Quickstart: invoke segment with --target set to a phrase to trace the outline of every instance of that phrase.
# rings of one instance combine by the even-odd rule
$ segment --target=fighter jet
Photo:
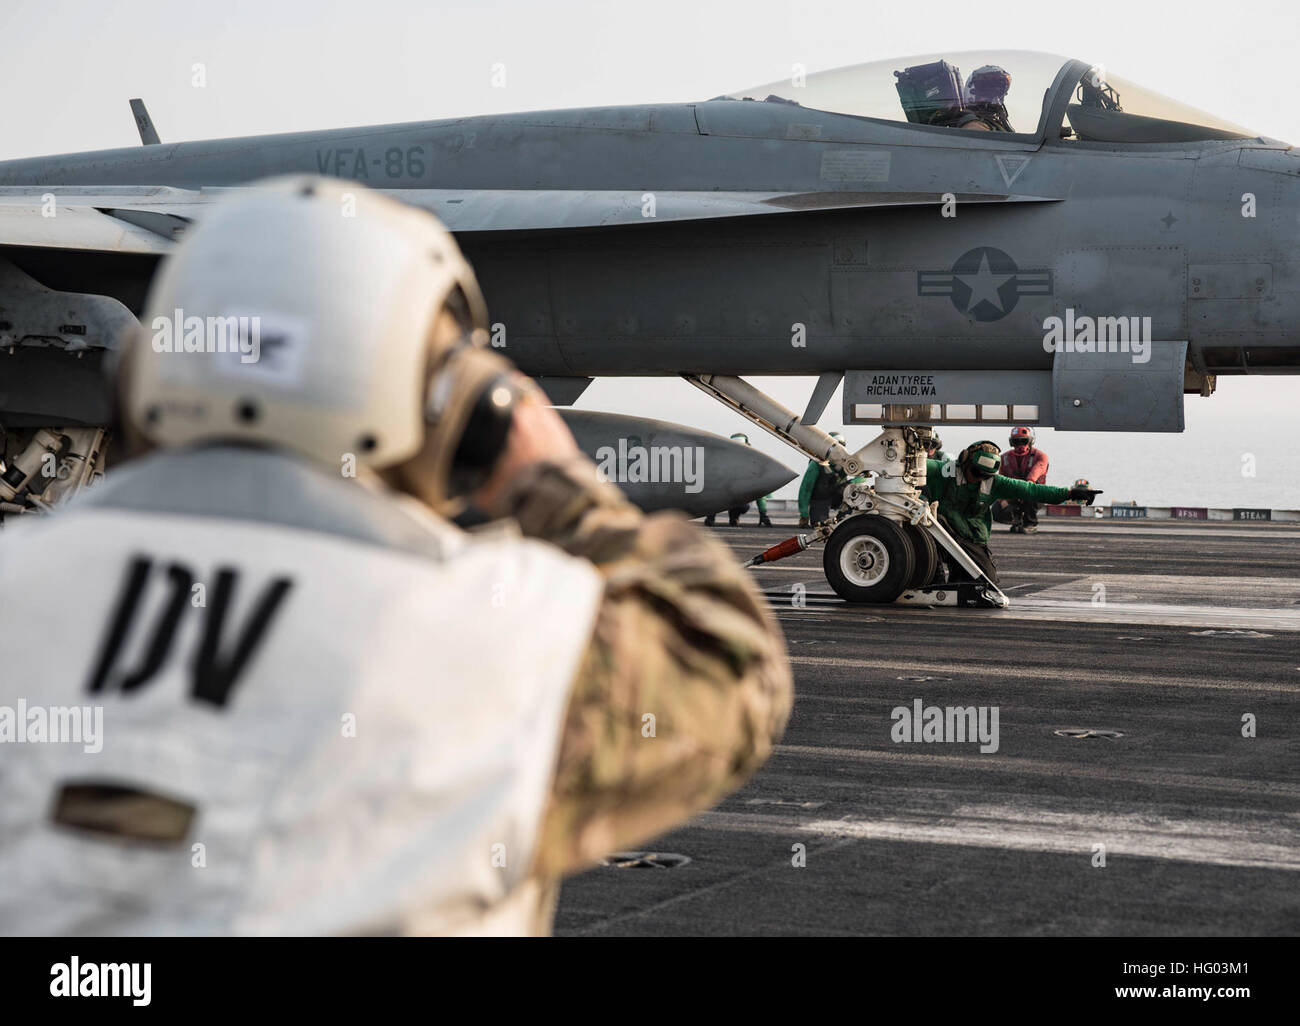
[[[1300,266],[1291,254],[1300,201],[1300,157],[1291,146],[1184,106],[1083,61],[1026,51],[929,55],[841,68],[689,103],[550,111],[189,143],[163,143],[140,106],[141,147],[0,162],[0,345],[10,352],[0,387],[0,421],[50,431],[25,445],[75,451],[68,426],[101,426],[108,416],[95,367],[133,322],[154,265],[221,191],[268,175],[309,172],[355,180],[435,212],[458,236],[484,286],[504,353],[571,403],[595,375],[681,376],[810,457],[875,480],[848,485],[840,508],[794,547],[837,537],[825,569],[836,592],[855,601],[892,601],[924,591],[941,573],[927,535],[975,578],[980,576],[919,497],[929,425],[1049,425],[1061,430],[1182,431],[1184,394],[1211,395],[1216,374],[1300,373]],[[881,426],[879,437],[851,454],[814,425],[842,381],[844,424]],[[746,374],[818,376],[804,414],[788,410],[739,377]],[[1006,603],[988,581],[968,602]]]

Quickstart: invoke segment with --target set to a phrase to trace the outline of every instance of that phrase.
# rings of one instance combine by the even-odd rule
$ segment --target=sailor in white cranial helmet
[[[117,369],[122,421],[132,458],[49,517],[27,517],[0,536],[0,594],[23,596],[0,616],[0,706],[94,707],[79,743],[6,745],[0,830],[0,933],[28,935],[547,933],[560,877],[673,827],[739,785],[768,754],[790,708],[790,672],[771,612],[728,551],[678,514],[643,515],[599,477],[536,386],[486,345],[487,311],[473,274],[452,237],[431,215],[350,183],[295,176],[239,191],[208,206],[155,276],[141,326]],[[465,533],[445,516],[470,506],[504,523]],[[647,745],[640,731],[648,707],[672,741]],[[191,854],[202,845],[209,868],[193,869]]]

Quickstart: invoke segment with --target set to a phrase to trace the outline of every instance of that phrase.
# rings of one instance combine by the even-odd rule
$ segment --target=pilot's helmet
[[[1000,66],[992,65],[984,65],[972,72],[966,82],[962,98],[967,103],[1003,104],[1011,83],[1011,78],[1008,72]]]

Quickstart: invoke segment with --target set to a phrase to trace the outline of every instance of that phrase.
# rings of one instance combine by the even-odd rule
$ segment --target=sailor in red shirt
[[[1002,454],[1000,475],[1045,485],[1048,469],[1048,455],[1034,446],[1035,437],[1031,427],[1017,426],[1012,429],[1009,441],[1011,448]],[[1003,500],[996,504],[992,512],[995,520],[1011,525],[1011,533],[1034,533],[1037,529],[1037,504],[1027,500]]]

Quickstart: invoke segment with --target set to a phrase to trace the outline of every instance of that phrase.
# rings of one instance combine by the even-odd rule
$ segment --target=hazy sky
[[[499,0],[459,4],[382,1],[232,0],[205,4],[165,0],[0,0],[0,36],[8,44],[0,80],[0,159],[136,144],[138,139],[126,100],[143,96],[164,141],[416,120],[525,109],[701,99],[788,76],[796,61],[811,71],[917,53],[985,48],[1045,50],[1097,61],[1124,77],[1276,138],[1300,141],[1300,104],[1295,103],[1300,7],[1294,1],[1075,3],[1019,0],[899,2],[676,2],[638,3]],[[1152,502],[1194,502],[1208,490],[1251,504],[1300,507],[1295,441],[1300,435],[1300,383],[1294,378],[1233,378],[1210,400],[1189,399],[1186,435],[1043,434],[1057,480],[1086,475],[1113,495]],[[581,405],[681,420],[727,435],[741,422],[682,382],[599,381]],[[1188,476],[1185,495],[1175,473],[1145,486],[1141,469],[1147,460],[1176,460]],[[812,382],[789,378],[775,384],[779,398],[801,411]],[[799,456],[752,430],[756,444],[801,470]],[[1256,456],[1256,477],[1240,476],[1240,455]],[[492,86],[493,65],[505,65],[505,88]],[[838,424],[838,396],[822,425]],[[194,86],[194,64],[204,65],[205,85]],[[952,441],[973,441],[974,433],[951,430]],[[849,442],[866,442],[865,430],[855,429]]]
[[[5,41],[2,158],[134,144],[137,139],[126,100],[144,96],[164,139],[188,139],[566,106],[696,100],[787,76],[795,61],[812,70],[918,53],[984,48],[1045,50],[1105,63],[1115,73],[1280,139],[1300,139],[1300,108],[1294,103],[1299,15],[1295,2],[1148,2],[1098,3],[930,0],[923,6],[900,2],[677,2],[479,2],[459,4],[385,0],[232,0],[204,3],[170,0],[3,0],[0,23]],[[497,62],[506,65],[506,87],[493,88],[490,73]],[[191,86],[193,64],[206,65],[206,87]]]

